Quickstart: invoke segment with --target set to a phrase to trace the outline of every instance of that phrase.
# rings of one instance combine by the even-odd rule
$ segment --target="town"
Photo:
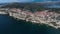
[[[0,8],[0,14],[8,14],[8,15],[18,19],[25,20],[28,22],[29,21],[33,23],[44,24],[46,24],[55,28],[60,28],[60,14],[55,12],[50,12],[50,10],[45,10],[32,12],[30,10],[26,10],[22,9],[24,10],[17,8]]]

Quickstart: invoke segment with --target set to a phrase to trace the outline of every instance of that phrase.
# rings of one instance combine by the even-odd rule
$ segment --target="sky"
[[[0,0],[0,3],[4,3],[13,2],[49,2],[56,1],[60,1],[60,0]]]
[[[32,2],[34,0],[0,0],[0,3],[4,3],[13,2]]]

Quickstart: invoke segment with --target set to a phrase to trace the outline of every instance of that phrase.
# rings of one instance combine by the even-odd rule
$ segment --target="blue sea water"
[[[0,34],[60,34],[60,29],[56,29],[48,26],[46,25],[33,24],[31,22],[27,22],[22,20],[16,20],[9,16],[5,15],[0,15]]]

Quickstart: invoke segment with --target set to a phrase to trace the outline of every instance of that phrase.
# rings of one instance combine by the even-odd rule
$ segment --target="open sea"
[[[35,24],[30,23],[32,22],[28,22],[21,20],[17,20],[9,16],[5,15],[0,15],[0,34],[60,34],[60,29],[56,29],[47,25]]]

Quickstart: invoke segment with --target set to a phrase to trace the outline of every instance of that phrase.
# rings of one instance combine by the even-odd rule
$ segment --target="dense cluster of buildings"
[[[29,10],[23,10],[14,8],[12,8],[5,11],[9,11],[7,13],[11,16],[13,16],[15,18],[24,20],[33,22],[34,23],[40,23],[47,24],[51,26],[53,26],[57,28],[58,27],[60,27],[60,14],[59,14],[55,12],[49,12],[49,10],[38,11],[34,12],[34,13]]]
[[[37,11],[33,13],[30,10],[21,10],[21,9],[16,9],[15,7],[14,9],[10,9],[10,12],[12,12],[13,14],[19,14],[19,16],[21,15],[21,16],[23,16],[23,17],[25,16],[25,17],[28,17],[29,18],[29,17],[38,17],[40,19],[40,18],[44,20],[51,20],[52,19],[52,20],[56,20],[56,17],[60,16],[60,14],[54,12],[49,12],[49,10]],[[25,15],[23,16],[23,15]],[[19,17],[17,16],[17,17]]]
[[[59,14],[55,12],[49,12],[49,10],[37,11],[33,13],[29,10],[24,10],[18,9],[14,8],[16,9],[11,9],[12,13],[13,11],[12,15],[13,17],[24,20],[33,22],[34,23],[40,23],[49,24],[51,26],[57,26],[60,27],[60,21],[59,17],[60,19],[60,14]],[[56,27],[56,28],[57,28],[58,27]]]

